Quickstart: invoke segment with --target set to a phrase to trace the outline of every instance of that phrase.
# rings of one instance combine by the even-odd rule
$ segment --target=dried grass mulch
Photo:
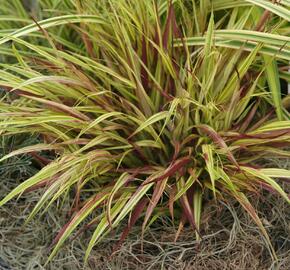
[[[217,207],[214,203],[206,203],[202,227],[203,240],[199,243],[194,241],[194,235],[189,228],[185,228],[177,243],[173,241],[176,230],[169,225],[169,221],[165,218],[160,220],[151,230],[147,232],[143,240],[140,239],[140,227],[135,227],[128,239],[124,242],[120,249],[112,255],[112,249],[120,237],[121,230],[109,236],[93,250],[87,266],[83,266],[83,258],[86,246],[91,235],[90,229],[73,240],[67,242],[52,262],[43,267],[49,253],[48,247],[58,231],[67,220],[68,201],[62,201],[50,208],[45,214],[34,219],[24,227],[24,222],[34,204],[38,199],[41,193],[33,192],[22,196],[16,203],[15,199],[0,210],[0,270],[24,270],[40,269],[51,270],[110,269],[114,270],[127,269],[174,269],[178,270],[185,269],[200,270],[207,269],[211,270],[218,269],[232,270],[261,269],[275,269],[288,270],[290,263],[290,207],[280,198],[271,193],[264,196],[251,198],[257,208],[278,255],[278,261],[273,262],[269,254],[267,246],[256,226],[240,207],[234,201],[227,204],[219,203]],[[15,186],[15,181],[2,175],[0,179],[1,183],[0,198]],[[279,162],[280,167],[290,167],[290,161],[275,161],[268,161],[268,163]],[[290,185],[285,183],[285,187],[290,193]],[[143,243],[143,252],[140,251]]]

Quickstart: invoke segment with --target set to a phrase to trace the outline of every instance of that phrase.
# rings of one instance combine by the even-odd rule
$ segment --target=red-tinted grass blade
[[[197,228],[194,218],[193,212],[190,206],[189,201],[187,195],[183,195],[180,200],[182,208],[185,214],[187,219],[192,227],[194,231],[196,231],[198,235],[202,238]]]
[[[143,63],[147,68],[148,66],[148,53],[146,41],[145,37],[143,35],[142,44],[142,52],[141,59]],[[147,70],[145,69],[143,65],[141,65],[141,81],[143,86],[145,90],[148,90],[149,86],[149,78]]]
[[[152,213],[158,202],[163,194],[164,190],[166,186],[167,180],[168,178],[165,179],[156,183],[154,191],[148,207],[146,211],[144,222],[142,228],[143,234],[147,223]]]
[[[188,164],[191,160],[191,158],[187,157],[185,157],[178,160],[177,160],[172,164],[165,170],[163,175],[162,176],[151,179],[148,179],[148,181],[144,181],[143,185],[145,185],[153,182],[157,182],[162,180],[173,175]]]
[[[123,231],[121,236],[118,242],[114,248],[113,247],[113,252],[114,252],[119,249],[119,248],[128,235],[131,229],[135,224],[139,218],[142,213],[148,202],[148,198],[143,198],[142,200],[138,202],[134,209],[132,213],[129,221],[127,226],[126,227]]]
[[[235,158],[234,157],[231,151],[229,150],[227,145],[223,139],[215,130],[210,127],[206,125],[199,125],[198,127],[206,133],[216,144],[224,150],[226,151],[228,158],[239,170],[239,165]]]

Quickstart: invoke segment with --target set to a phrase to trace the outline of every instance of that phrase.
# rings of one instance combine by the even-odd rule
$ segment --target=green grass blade
[[[272,58],[268,56],[264,55],[263,57],[265,66],[265,70],[266,76],[268,83],[269,88],[272,96],[273,102],[276,112],[278,119],[278,120],[282,121],[284,117],[283,116],[283,112],[281,94],[281,87],[279,78],[279,74],[277,62]]]

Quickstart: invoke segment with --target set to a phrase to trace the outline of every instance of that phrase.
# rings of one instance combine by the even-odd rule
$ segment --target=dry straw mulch
[[[94,249],[87,266],[83,267],[83,259],[85,248],[91,234],[90,230],[71,241],[67,242],[54,260],[45,267],[43,266],[49,253],[49,246],[58,231],[66,222],[69,202],[67,200],[61,201],[50,208],[46,214],[34,219],[24,227],[24,221],[41,194],[34,192],[23,195],[18,201],[14,200],[0,210],[0,270],[22,270],[43,269],[47,270],[66,269],[70,270],[91,269],[110,269],[114,270],[127,269],[195,269],[201,270],[206,269],[246,269],[275,269],[288,270],[290,263],[290,207],[280,198],[272,194],[267,194],[263,197],[252,196],[252,200],[258,209],[261,217],[270,235],[278,256],[279,260],[275,262],[271,259],[266,245],[257,227],[237,204],[227,204],[220,202],[217,207],[213,202],[205,204],[205,209],[202,228],[203,239],[199,244],[194,239],[193,234],[190,228],[185,228],[178,241],[174,243],[176,228],[172,228],[167,219],[160,219],[145,236],[142,242],[140,238],[140,227],[135,227],[129,238],[125,241],[119,250],[112,255],[112,250],[120,236],[121,230],[111,235]],[[16,184],[14,180],[1,178],[1,197]],[[289,168],[290,162],[280,161],[269,161],[272,162],[280,162],[280,166]],[[285,183],[285,189],[290,190],[289,185]],[[143,252],[140,250],[143,244]]]

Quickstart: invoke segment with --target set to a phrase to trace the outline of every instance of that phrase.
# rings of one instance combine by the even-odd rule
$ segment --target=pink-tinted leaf
[[[184,212],[186,217],[193,229],[194,230],[197,232],[200,237],[202,237],[201,236],[197,228],[194,218],[193,212],[191,207],[190,206],[189,201],[186,195],[183,195],[180,200],[182,208]]]
[[[161,197],[162,196],[167,183],[168,178],[165,178],[164,180],[157,182],[151,199],[145,215],[144,223],[143,224],[142,229],[144,232],[144,230],[149,219],[153,211]]]
[[[175,235],[175,237],[174,242],[178,242],[177,241],[187,220],[187,217],[184,211],[182,213],[181,220],[180,220],[178,229]]]
[[[169,195],[169,210],[172,220],[174,220],[174,204],[175,198],[177,191],[176,185],[173,185],[171,188]]]
[[[114,246],[113,252],[117,250],[121,245],[129,233],[131,229],[139,218],[142,213],[148,202],[148,198],[143,198],[143,199],[139,201],[132,212],[132,213],[127,226],[126,227],[123,231],[121,236],[120,239],[115,247]]]
[[[237,168],[239,168],[239,164],[238,163],[229,149],[227,145],[221,136],[212,128],[206,125],[199,125],[198,128],[199,128],[205,132],[216,144],[224,150],[226,151],[228,158]]]
[[[148,90],[149,86],[149,78],[147,70],[145,69],[143,65],[141,65],[141,72],[140,70],[141,76],[141,81],[143,86],[145,90]],[[142,52],[141,59],[145,66],[148,66],[148,54],[146,41],[145,37],[143,37],[142,42]]]
[[[149,183],[161,181],[168,177],[172,176],[173,175],[178,171],[188,164],[191,160],[191,158],[187,157],[185,157],[177,160],[172,164],[164,171],[163,175],[152,179],[149,178],[148,180],[144,181],[143,185],[149,184]]]

